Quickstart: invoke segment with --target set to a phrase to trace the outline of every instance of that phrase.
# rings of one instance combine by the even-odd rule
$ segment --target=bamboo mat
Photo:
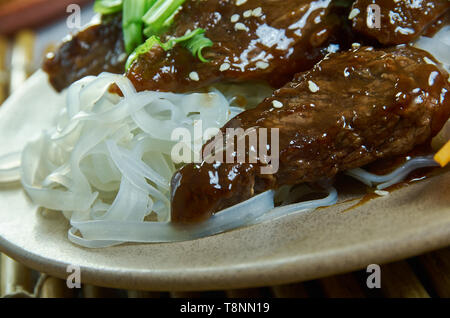
[[[101,297],[142,298],[189,298],[212,297],[245,298],[273,297],[280,298],[309,298],[314,297],[337,298],[358,298],[375,297],[404,298],[417,297],[421,298],[436,297],[450,297],[450,248],[441,250],[406,260],[381,266],[381,289],[369,289],[365,283],[369,274],[364,270],[316,280],[286,285],[236,290],[224,290],[204,292],[155,292],[133,291],[105,288],[89,285],[82,285],[81,289],[67,289],[66,281],[45,275],[32,270],[18,263],[5,255],[1,255],[0,296],[5,297],[34,297],[53,298],[57,297],[74,298],[97,298]],[[32,64],[35,37],[33,33],[25,30],[20,32],[10,41],[0,36],[0,104],[5,100],[8,94],[19,88],[22,83],[33,71],[37,66]]]

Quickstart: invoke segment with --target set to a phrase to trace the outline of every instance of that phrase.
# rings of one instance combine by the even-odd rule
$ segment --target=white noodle
[[[285,216],[304,212],[312,210],[320,207],[324,207],[333,205],[337,203],[338,199],[338,193],[334,187],[331,187],[327,190],[328,194],[325,198],[314,200],[301,202],[278,207],[265,214],[253,221],[254,224],[260,223],[279,218]]]
[[[8,154],[0,157],[0,183],[14,182],[20,179],[20,160],[21,152],[16,152],[14,153]]]
[[[120,218],[142,223],[144,217],[153,211],[158,214],[158,220],[167,221],[169,216],[169,179],[176,169],[169,156],[174,142],[169,139],[174,128],[183,127],[192,131],[194,121],[201,119],[205,127],[221,127],[238,112],[218,90],[208,93],[180,94],[153,92],[136,92],[130,81],[123,76],[105,73],[97,77],[87,77],[75,83],[68,89],[66,106],[57,120],[57,125],[53,130],[42,133],[41,137],[27,145],[22,153],[22,183],[34,202],[47,208],[67,211],[67,215],[78,211],[106,220],[116,220]],[[117,98],[106,91],[112,83],[117,84],[124,94],[124,98]],[[6,180],[6,169],[2,169],[0,176]],[[110,205],[111,192],[116,192]],[[95,205],[97,211],[91,212]],[[9,162],[11,158],[2,158]],[[97,208],[101,206],[103,213]]]
[[[112,220],[98,221],[71,221],[72,229],[69,233],[69,238],[75,243],[88,247],[101,247],[114,245],[118,243],[129,242],[143,242],[147,243],[184,241],[209,236],[247,225],[265,213],[273,209],[273,191],[267,191],[248,200],[217,213],[205,221],[197,225],[190,225],[178,226],[168,222],[134,222],[130,221],[120,222]],[[78,229],[82,234],[82,240],[74,234]]]
[[[413,171],[420,168],[429,167],[434,167],[440,165],[434,160],[432,156],[425,156],[423,157],[417,157],[408,161],[392,172],[388,174],[384,175],[376,175],[368,172],[360,168],[349,170],[345,173],[348,175],[360,181],[369,186],[374,186],[372,185],[377,184],[377,189],[380,190],[387,188],[401,181]]]

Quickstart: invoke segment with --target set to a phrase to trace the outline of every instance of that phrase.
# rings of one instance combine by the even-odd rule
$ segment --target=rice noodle
[[[316,200],[306,201],[301,202],[275,208],[269,212],[254,220],[252,223],[255,224],[279,218],[285,216],[295,214],[312,210],[320,207],[324,207],[333,205],[337,203],[338,199],[338,193],[334,187],[329,187],[327,190],[328,194],[325,198]]]
[[[0,157],[0,183],[12,182],[20,180],[20,160],[21,152],[16,152],[14,153],[8,154]]]
[[[22,184],[35,203],[47,208],[66,211],[66,214],[83,211],[90,215],[93,206],[103,206],[103,218],[115,220],[120,214],[122,218],[139,222],[152,211],[158,214],[159,219],[167,221],[169,206],[168,194],[170,177],[177,169],[169,157],[174,142],[169,139],[174,128],[185,127],[192,132],[194,121],[201,119],[206,127],[220,127],[233,116],[243,109],[237,111],[219,91],[201,94],[181,94],[150,92],[137,93],[129,80],[123,76],[104,73],[97,77],[87,77],[75,83],[68,89],[66,106],[62,111],[53,130],[42,132],[41,137],[27,145],[22,153]],[[107,93],[107,88],[113,83],[118,84],[124,95],[123,99]],[[5,181],[12,174],[18,172],[2,169],[0,175],[1,181]],[[116,212],[134,205],[139,212],[132,213]],[[7,162],[11,162],[10,158],[2,158]],[[111,203],[107,203],[111,197],[115,199]],[[157,207],[158,211],[153,211],[153,206]],[[153,157],[145,162],[144,158]],[[118,194],[111,196],[111,191]],[[100,210],[95,213],[98,217]]]
[[[199,224],[190,226],[186,225],[182,226],[176,226],[169,222],[135,222],[127,221],[123,222],[111,220],[93,221],[71,221],[72,229],[69,233],[69,239],[73,242],[86,247],[100,247],[109,246],[125,242],[143,242],[148,243],[185,241],[213,235],[244,226],[265,213],[273,209],[273,191],[267,191],[248,200],[215,214],[206,221]],[[78,229],[82,234],[82,240],[75,234]]]
[[[425,156],[423,157],[417,157],[412,159],[408,161],[392,172],[388,174],[384,175],[376,175],[368,172],[360,168],[349,170],[345,173],[348,175],[360,181],[369,186],[374,186],[372,185],[377,184],[376,189],[381,190],[387,188],[401,181],[413,171],[420,168],[429,167],[434,167],[440,165],[434,160],[432,156]]]

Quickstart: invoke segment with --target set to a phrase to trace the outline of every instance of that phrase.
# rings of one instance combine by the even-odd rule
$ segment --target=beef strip
[[[311,70],[297,75],[294,80],[280,89],[254,109],[243,112],[228,123],[221,131],[226,139],[226,128],[279,128],[279,170],[273,175],[261,174],[260,169],[263,164],[260,159],[257,164],[243,163],[214,163],[188,164],[176,173],[172,180],[172,221],[182,223],[190,223],[207,219],[215,212],[245,200],[260,192],[282,186],[308,182],[312,183],[333,178],[338,172],[366,165],[377,160],[407,153],[416,146],[425,143],[440,130],[450,116],[450,103],[448,75],[428,53],[408,46],[402,46],[384,50],[375,50],[368,46],[342,53],[330,54]]]
[[[423,33],[425,29],[444,15],[450,13],[450,2],[447,0],[422,0],[418,1],[408,0],[357,0],[353,5],[349,18],[351,18],[354,30],[370,38],[374,38],[384,45],[393,45],[407,43],[411,42]],[[372,16],[368,9],[370,5],[377,5],[381,12],[380,28],[372,27],[377,25],[367,24],[367,18]]]
[[[330,44],[336,44],[331,49],[336,49],[343,43],[349,47],[348,38],[342,30],[339,8],[335,8],[331,0],[249,0],[240,5],[234,0],[204,0],[200,1],[187,1],[184,5],[182,11],[176,16],[174,25],[167,35],[176,36],[184,35],[186,31],[201,28],[206,30],[206,36],[213,41],[214,47],[204,49],[203,56],[211,61],[204,63],[195,57],[185,48],[178,46],[167,52],[158,47],[143,55],[133,64],[127,75],[134,84],[137,90],[154,90],[178,92],[191,91],[219,81],[232,81],[263,80],[278,88],[290,81],[295,73],[309,69],[325,55]]]
[[[49,75],[49,80],[55,89],[60,91],[79,79],[89,75],[97,75],[102,72],[123,73],[125,70],[125,64],[127,56],[124,48],[121,21],[120,15],[106,17],[101,24],[93,25],[66,40],[61,45],[55,53],[50,55],[44,62],[43,68]]]

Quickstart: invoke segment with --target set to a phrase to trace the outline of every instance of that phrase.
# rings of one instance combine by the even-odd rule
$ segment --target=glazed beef
[[[178,92],[189,91],[220,81],[232,81],[263,80],[278,88],[290,81],[295,73],[309,69],[325,55],[329,44],[336,44],[330,48],[337,49],[339,44],[349,39],[341,28],[342,19],[338,16],[339,9],[334,7],[331,0],[312,1],[308,0],[248,0],[238,5],[236,0],[204,0],[200,1],[187,1],[175,19],[175,23],[168,35],[183,36],[187,31],[202,28],[206,30],[206,36],[213,41],[214,47],[204,49],[203,54],[210,62],[204,63],[195,57],[186,49],[179,46],[167,52],[158,47],[143,55],[136,61],[127,74],[138,91],[147,90],[157,90]]]
[[[357,0],[353,5],[349,18],[351,18],[354,30],[366,36],[377,40],[384,45],[393,45],[411,42],[424,32],[433,23],[446,15],[450,14],[450,1],[446,0],[422,0],[418,1],[408,0]],[[374,24],[367,23],[367,18],[372,21],[376,21],[375,12],[368,7],[371,5],[377,5],[380,10],[381,17],[379,28]]]
[[[255,109],[246,111],[230,121],[222,130],[225,137],[227,128],[279,128],[279,170],[274,174],[262,174],[260,168],[265,165],[260,158],[257,163],[214,163],[188,164],[175,174],[172,181],[172,221],[186,223],[205,220],[215,212],[247,199],[258,193],[285,185],[292,185],[305,182],[317,182],[333,178],[338,172],[366,165],[377,160],[407,153],[418,145],[425,143],[440,130],[450,116],[450,103],[448,74],[442,70],[428,53],[411,47],[403,46],[385,50],[375,50],[368,46],[342,53],[330,54],[311,70],[297,75],[293,81],[277,91]]]
[[[74,82],[88,75],[97,75],[104,71],[109,72],[122,74],[125,70],[125,64],[127,57],[124,47],[121,23],[121,15],[107,17],[101,24],[91,26],[75,35],[62,43],[58,50],[44,61],[43,68],[49,75],[49,80],[55,89],[60,91],[67,87]]]

